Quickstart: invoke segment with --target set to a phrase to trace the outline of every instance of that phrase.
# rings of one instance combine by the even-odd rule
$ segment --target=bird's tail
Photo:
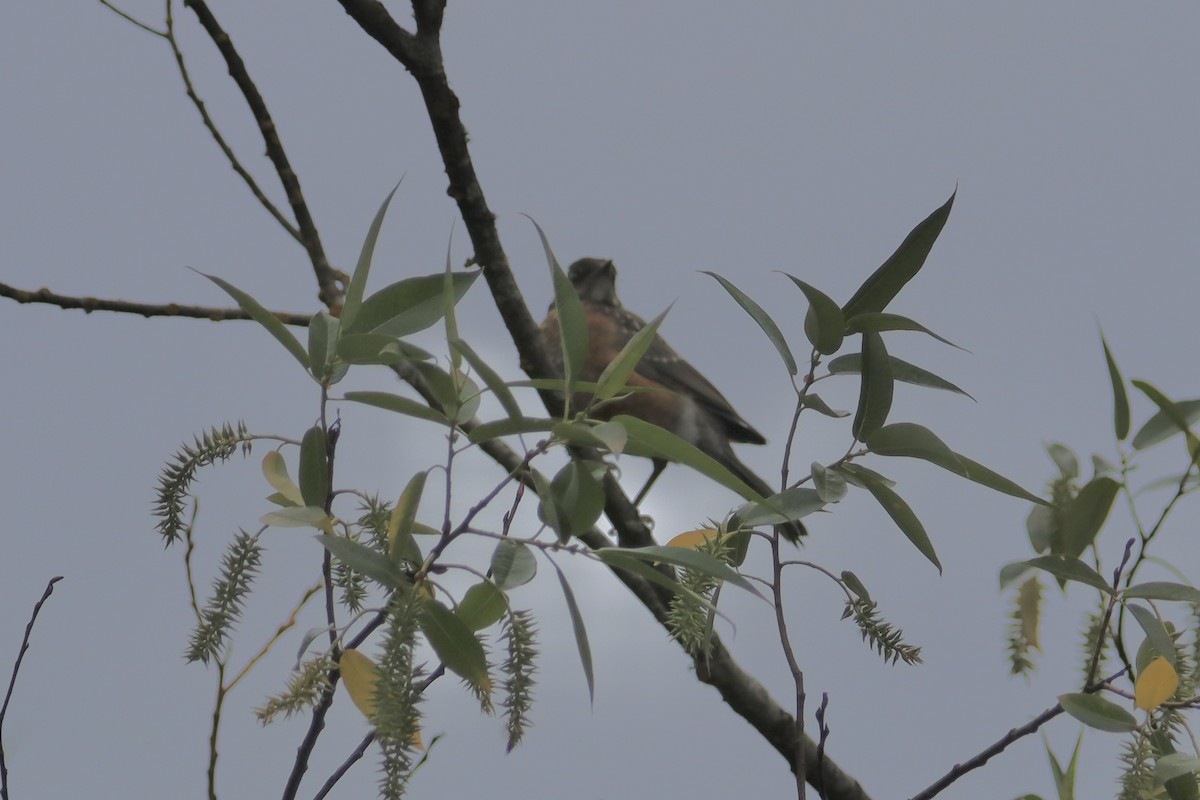
[[[734,456],[730,452],[722,461],[724,466],[737,477],[765,498],[778,493],[770,485]],[[776,532],[794,544],[798,544],[801,536],[807,535],[807,531],[804,525],[798,521],[788,521],[775,526]]]

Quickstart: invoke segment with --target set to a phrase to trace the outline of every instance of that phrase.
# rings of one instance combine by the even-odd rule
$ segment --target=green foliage
[[[244,455],[249,453],[253,438],[248,432],[244,423],[239,421],[236,428],[227,422],[219,428],[215,427],[195,438],[192,445],[185,443],[161,472],[153,514],[160,519],[156,527],[168,546],[180,538],[184,523],[185,504],[198,469],[219,461],[226,461],[241,447]]]

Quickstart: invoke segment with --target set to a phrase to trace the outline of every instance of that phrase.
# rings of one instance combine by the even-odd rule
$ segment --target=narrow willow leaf
[[[353,324],[343,324],[343,331],[348,334],[376,333],[395,337],[402,337],[429,328],[443,318],[446,299],[445,275],[440,273],[403,279],[380,290],[364,300]],[[480,272],[457,272],[451,279],[454,303],[458,302],[479,276]]]
[[[300,453],[300,467],[299,472],[300,486],[305,505],[324,508],[330,489],[327,445],[328,439],[326,432],[318,425],[307,430],[303,438]]]
[[[648,563],[664,563],[686,568],[737,586],[761,598],[765,599],[752,583],[731,568],[724,562],[706,553],[682,548],[657,546],[648,546],[637,548],[616,548],[625,556],[640,559]],[[613,548],[599,548],[592,553],[604,560]]]
[[[873,477],[864,474],[860,471],[857,476],[866,488],[875,498],[902,531],[924,556],[942,573],[942,567],[931,542],[923,526],[915,514],[903,499],[886,485]]]
[[[342,654],[338,664],[342,680],[354,704],[368,721],[372,720],[376,707],[377,682],[379,675],[378,667],[369,657],[354,649],[346,649]]]
[[[482,423],[473,427],[468,434],[469,440],[474,443],[480,443],[505,436],[529,433],[543,433],[551,431],[556,421],[546,418],[509,418],[492,422]]]
[[[323,311],[314,315],[310,320],[308,328],[308,351],[311,370],[314,378],[323,383],[331,376],[331,362],[336,352],[339,335],[339,320]]]
[[[974,400],[975,398],[956,385],[931,372],[889,354],[889,360],[894,380],[923,387],[948,391],[960,394]],[[861,370],[861,353],[848,353],[830,361],[827,367],[831,374],[859,374]]]
[[[864,312],[881,311],[890,303],[907,282],[913,278],[922,267],[933,245],[945,224],[956,196],[952,194],[947,202],[933,212],[913,229],[897,249],[863,284],[843,308],[847,319]]]
[[[866,480],[874,480],[888,487],[894,487],[896,483],[880,473],[855,463],[845,463],[833,468],[845,477],[848,483],[866,489]]]
[[[500,589],[507,590],[529,583],[536,575],[537,567],[536,559],[528,546],[511,539],[504,539],[497,546],[492,556],[491,563],[492,578]]]
[[[841,348],[845,330],[845,320],[841,308],[829,296],[807,283],[789,274],[784,273],[804,293],[810,305],[804,321],[805,335],[816,350],[823,355],[831,355]]]
[[[471,420],[477,410],[480,402],[479,391],[475,383],[461,372],[451,373],[434,363],[416,363],[412,366],[424,378],[426,385],[433,395],[441,413],[457,425]]]
[[[966,349],[935,333],[923,325],[907,317],[888,313],[865,313],[848,319],[846,325],[846,334],[851,334],[869,331],[879,332],[900,330],[907,331],[921,332],[945,344],[961,350]]]
[[[265,455],[262,464],[262,469],[264,476],[270,485],[293,505],[301,506],[305,505],[304,499],[300,489],[289,477],[285,460],[279,451],[272,450]]]
[[[1095,694],[1075,693],[1060,695],[1058,701],[1067,713],[1089,727],[1106,732],[1126,733],[1135,730],[1137,726],[1136,721],[1132,715],[1119,706]]]
[[[555,257],[545,233],[535,220],[530,218],[540,238],[551,274],[555,298],[554,305],[559,328],[564,370],[564,401],[568,404],[587,357],[589,344],[587,325],[582,304],[575,289]]]
[[[1181,429],[1175,420],[1161,409],[1149,419],[1135,435],[1132,441],[1133,446],[1137,449],[1145,449],[1178,434]],[[1182,415],[1188,426],[1200,419],[1200,398],[1175,402],[1174,406]]]
[[[215,276],[199,273],[216,284],[232,297],[251,318],[262,326],[293,355],[306,370],[311,366],[306,349],[277,316],[264,307],[248,294],[222,279]]]
[[[1118,441],[1122,441],[1128,436],[1130,428],[1130,409],[1127,391],[1124,381],[1106,340],[1101,332],[1101,338],[1114,398],[1114,431]]]
[[[372,364],[391,365],[405,361],[430,361],[433,357],[431,353],[392,336],[374,333],[342,335],[337,342],[337,354],[340,359],[349,364]]]
[[[1179,678],[1177,672],[1167,659],[1161,656],[1152,661],[1138,676],[1135,685],[1135,704],[1137,708],[1148,711],[1155,709],[1174,695],[1179,686]]]
[[[965,477],[971,481],[1005,494],[1037,504],[1041,507],[1050,505],[1047,501],[1030,492],[1012,481],[960,453],[954,452],[958,462],[965,470]]]
[[[854,573],[849,571],[843,571],[840,577],[844,584],[859,598],[864,601],[869,603],[873,602],[866,587]]]
[[[843,410],[831,408],[820,396],[811,392],[804,395],[801,402],[804,408],[810,408],[820,414],[833,418],[843,418],[850,415],[850,412]]]
[[[411,586],[411,581],[398,565],[377,551],[344,537],[325,534],[317,536],[317,540],[335,557],[356,571],[368,577],[389,589],[399,589]]]
[[[389,518],[387,536],[389,557],[398,564],[405,562],[420,564],[423,560],[420,550],[413,537],[413,528],[428,474],[422,471],[415,474],[410,480],[401,494]]]
[[[1064,580],[1075,581],[1091,586],[1112,595],[1113,589],[1100,574],[1078,558],[1059,554],[1055,555],[1042,556],[1023,562],[1029,566],[1046,571],[1055,576]]]
[[[462,355],[483,380],[485,384],[493,393],[510,419],[519,419],[523,417],[521,409],[508,386],[500,376],[462,339],[456,339],[451,342],[451,348]]]
[[[382,202],[373,219],[364,242],[344,300],[341,315],[342,324],[349,329],[353,325],[361,307],[375,247],[388,206],[403,180],[401,179]]]
[[[610,567],[616,569],[622,569],[644,578],[652,583],[684,596],[693,602],[707,609],[714,614],[728,620],[726,616],[718,610],[711,600],[685,586],[678,581],[653,566],[645,560],[635,555],[629,555],[627,548],[609,547],[597,550],[593,553]],[[684,550],[676,548],[680,553]]]
[[[287,507],[266,514],[259,518],[262,524],[278,527],[314,527],[328,532],[332,524],[332,518],[320,507],[308,506]]]
[[[965,476],[966,471],[952,450],[929,429],[914,423],[894,423],[880,428],[869,435],[864,442],[870,451],[880,456],[909,457],[924,460],[941,467],[955,474]]]
[[[612,398],[625,388],[626,382],[635,371],[637,366],[652,343],[661,324],[671,309],[668,308],[635,334],[626,344],[613,360],[607,365],[598,379],[595,397],[601,401]]]
[[[747,500],[758,501],[762,499],[757,492],[734,475],[726,468],[690,443],[667,430],[627,415],[618,415],[613,419],[625,428],[631,441],[643,445],[667,460],[686,465],[735,492]]]
[[[1079,556],[1091,546],[1107,518],[1120,487],[1118,482],[1108,476],[1102,476],[1092,480],[1082,488],[1065,511],[1062,527],[1062,551],[1069,555]]]
[[[823,509],[827,502],[817,490],[804,487],[795,487],[775,494],[759,502],[748,504],[738,509],[737,515],[744,526],[751,527],[767,524],[778,524],[792,520],[797,520]]]
[[[469,588],[456,608],[454,613],[473,631],[478,631],[488,627],[502,619],[509,610],[505,594],[491,580],[484,580]]]
[[[798,366],[781,331],[771,317],[752,299],[729,281],[717,273],[709,271],[701,271],[717,280],[730,295],[751,317],[759,326],[775,347],[790,374],[798,375]]]
[[[1200,459],[1200,439],[1190,429],[1190,419],[1186,411],[1155,387],[1146,382],[1134,379],[1131,383],[1153,401],[1167,417],[1187,438],[1188,450],[1194,463]]]
[[[557,575],[561,586],[572,623],[575,638],[589,693],[589,702],[594,705],[594,675],[592,657],[589,642],[585,625],[573,592],[565,575],[558,566],[554,564]]]
[[[444,666],[462,678],[485,695],[490,694],[491,683],[485,651],[482,644],[467,624],[442,604],[434,600],[426,599],[422,605],[420,627],[427,640]]]
[[[1153,581],[1134,585],[1122,591],[1122,595],[1126,598],[1138,598],[1154,600],[1179,601],[1200,604],[1200,590],[1188,585],[1173,582]]]
[[[1174,640],[1161,620],[1149,609],[1139,604],[1129,603],[1127,607],[1146,634],[1148,640],[1158,656],[1166,658],[1173,666],[1176,662],[1177,655]]]
[[[877,332],[867,331],[862,336],[862,372],[858,407],[852,426],[852,431],[856,439],[863,441],[875,431],[884,425],[891,408],[893,393],[893,379],[886,349],[882,339]]]
[[[371,391],[355,391],[345,393],[344,398],[349,401],[357,402],[420,419],[449,425],[449,420],[441,413],[421,403],[405,397],[385,392]]]

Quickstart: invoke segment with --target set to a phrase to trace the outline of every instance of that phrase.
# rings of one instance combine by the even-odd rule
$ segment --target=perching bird
[[[766,439],[738,414],[722,394],[690,364],[684,360],[657,334],[627,384],[632,387],[650,387],[666,391],[637,392],[597,408],[595,416],[604,420],[625,413],[667,429],[714,459],[765,498],[775,494],[774,490],[735,456],[731,442],[766,444]],[[615,290],[616,270],[613,261],[585,257],[571,264],[567,273],[583,304],[589,333],[589,352],[579,377],[584,381],[594,381],[646,322],[622,307]],[[563,361],[557,311],[552,307],[541,327],[542,342],[557,373],[563,374]],[[794,542],[807,531],[799,521],[777,525],[779,533]],[[665,466],[665,461],[655,460],[654,472],[634,503],[638,503]]]

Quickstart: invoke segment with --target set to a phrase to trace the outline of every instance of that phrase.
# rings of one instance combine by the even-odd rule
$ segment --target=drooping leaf
[[[1101,332],[1101,338],[1114,398],[1114,431],[1118,441],[1122,441],[1128,436],[1130,428],[1130,407],[1125,383],[1105,338]]]
[[[906,284],[920,270],[949,215],[955,197],[953,193],[947,202],[932,213],[912,230],[898,248],[864,283],[845,305],[843,310],[847,318],[866,312],[883,310]]]
[[[523,585],[531,581],[536,574],[537,566],[536,559],[527,545],[511,539],[503,539],[496,547],[491,560],[492,579],[500,589],[507,590]]]
[[[343,330],[347,334],[362,334],[371,333],[402,337],[429,328],[444,317],[446,278],[441,272],[430,275],[407,278],[385,287],[364,300],[353,324],[344,324]],[[480,272],[457,272],[450,280],[453,290],[453,300],[456,304],[479,276]]]
[[[1200,605],[1200,591],[1194,587],[1179,583],[1160,581],[1152,581],[1134,585],[1122,591],[1122,595],[1126,598],[1138,598],[1143,599],[1187,602]]]
[[[1147,382],[1135,379],[1131,382],[1158,406],[1160,411],[1186,436],[1189,451],[1193,464],[1200,459],[1200,439],[1190,429],[1191,420],[1185,409]]]
[[[1176,652],[1174,640],[1162,622],[1151,610],[1139,604],[1129,603],[1127,607],[1143,630],[1158,656],[1166,658],[1173,666],[1176,662]]]
[[[324,507],[330,490],[327,446],[328,438],[326,432],[319,426],[313,426],[304,435],[301,446],[299,475],[301,492],[306,505],[314,507]]]
[[[965,475],[965,470],[954,453],[932,431],[918,424],[902,422],[883,426],[867,436],[864,442],[870,451],[882,456],[907,457],[922,459],[941,467],[957,475]]]
[[[1043,570],[1063,580],[1080,582],[1110,594],[1114,591],[1099,573],[1078,558],[1061,554],[1036,557],[1023,562],[1032,567]]]
[[[1137,449],[1145,449],[1178,434],[1181,430],[1177,420],[1160,408],[1142,427],[1135,435],[1132,441],[1133,446]],[[1200,399],[1192,399],[1174,402],[1174,406],[1182,416],[1185,422],[1189,426],[1200,419]]]
[[[455,614],[473,631],[479,631],[499,621],[509,611],[504,593],[491,580],[483,580],[469,588],[455,610]]]
[[[973,396],[954,384],[933,373],[889,354],[889,360],[894,380],[923,387],[948,391],[963,395],[973,400]],[[831,374],[859,374],[861,370],[861,353],[848,353],[832,360],[826,365]]]
[[[907,317],[889,313],[873,312],[847,318],[846,335],[869,331],[877,333],[887,331],[911,331],[923,333],[943,343],[960,350],[964,349],[953,342],[935,333],[923,325]]]
[[[306,349],[278,317],[264,307],[250,295],[218,277],[200,273],[225,291],[251,318],[262,326],[293,355],[306,370],[310,368],[310,362]]]
[[[745,526],[753,527],[765,524],[778,524],[786,521],[799,519],[823,509],[826,503],[817,490],[804,487],[794,487],[764,499],[760,502],[747,504],[738,510],[737,515]]]
[[[1012,481],[960,453],[954,453],[958,463],[965,469],[965,477],[969,480],[996,491],[1043,506],[1049,505],[1047,501],[1028,491]]]
[[[1062,527],[1062,551],[1069,555],[1078,556],[1091,546],[1107,518],[1120,487],[1118,482],[1108,476],[1102,476],[1092,480],[1083,487],[1065,510]]]
[[[1135,705],[1140,709],[1148,711],[1155,709],[1174,695],[1179,685],[1179,678],[1175,669],[1167,659],[1161,656],[1152,661],[1138,676],[1135,685]]]
[[[546,418],[507,418],[500,420],[479,424],[471,429],[468,438],[472,443],[480,443],[505,436],[529,433],[537,433],[550,432],[557,421]]]
[[[270,485],[292,505],[301,506],[306,505],[300,489],[289,477],[285,460],[280,452],[276,450],[270,450],[264,457],[262,464],[262,469],[264,476]]]
[[[803,396],[802,401],[803,407],[810,408],[820,414],[833,418],[842,418],[849,416],[850,412],[843,410],[831,408],[817,393],[809,392]]]
[[[639,444],[667,460],[683,464],[728,488],[748,500],[757,501],[762,499],[754,490],[734,475],[729,470],[688,442],[671,432],[637,418],[626,415],[617,415],[613,420],[623,426],[628,434],[630,442]]]
[[[1123,708],[1095,694],[1073,693],[1058,696],[1059,702],[1067,713],[1089,727],[1106,732],[1126,733],[1136,729],[1137,723],[1133,716]]]
[[[771,317],[752,299],[729,281],[715,272],[702,271],[706,274],[714,278],[753,319],[775,347],[790,374],[794,375],[798,374],[798,366],[782,333]]]
[[[485,651],[482,644],[465,622],[436,600],[424,599],[422,606],[420,625],[422,632],[444,666],[465,680],[483,694],[489,695],[492,687]]]
[[[392,336],[373,333],[341,335],[337,344],[337,355],[346,364],[370,364],[391,365],[404,361],[427,361],[433,359],[431,353]]]
[[[841,308],[829,296],[807,283],[789,274],[784,273],[805,295],[809,303],[809,308],[804,321],[804,328],[806,336],[817,351],[824,355],[831,355],[841,348],[845,330],[845,320]]]
[[[354,570],[374,580],[387,589],[399,589],[411,586],[411,581],[396,563],[377,551],[344,537],[325,534],[316,537],[319,542],[335,557]]]
[[[885,424],[891,407],[893,394],[893,381],[887,352],[881,336],[874,331],[866,331],[862,338],[862,371],[858,406],[852,426],[852,431],[856,439],[863,441]]]
[[[554,565],[561,586],[572,623],[575,638],[589,693],[589,702],[594,704],[594,675],[592,657],[586,628],[572,589],[563,572],[555,563]]]
[[[890,516],[900,529],[926,558],[937,567],[940,575],[942,567],[931,542],[923,526],[915,514],[903,499],[885,484],[860,469],[856,476]]]
[[[382,202],[373,219],[364,242],[344,300],[341,315],[342,324],[349,329],[355,321],[361,306],[377,239],[390,202],[404,179],[400,180]]]
[[[374,391],[355,391],[344,394],[345,400],[361,403],[408,416],[445,425],[450,421],[441,413],[420,402],[396,394]]]
[[[294,506],[280,509],[263,515],[260,519],[261,523],[276,527],[312,527],[326,531],[330,530],[332,519],[321,507],[305,506]]]

